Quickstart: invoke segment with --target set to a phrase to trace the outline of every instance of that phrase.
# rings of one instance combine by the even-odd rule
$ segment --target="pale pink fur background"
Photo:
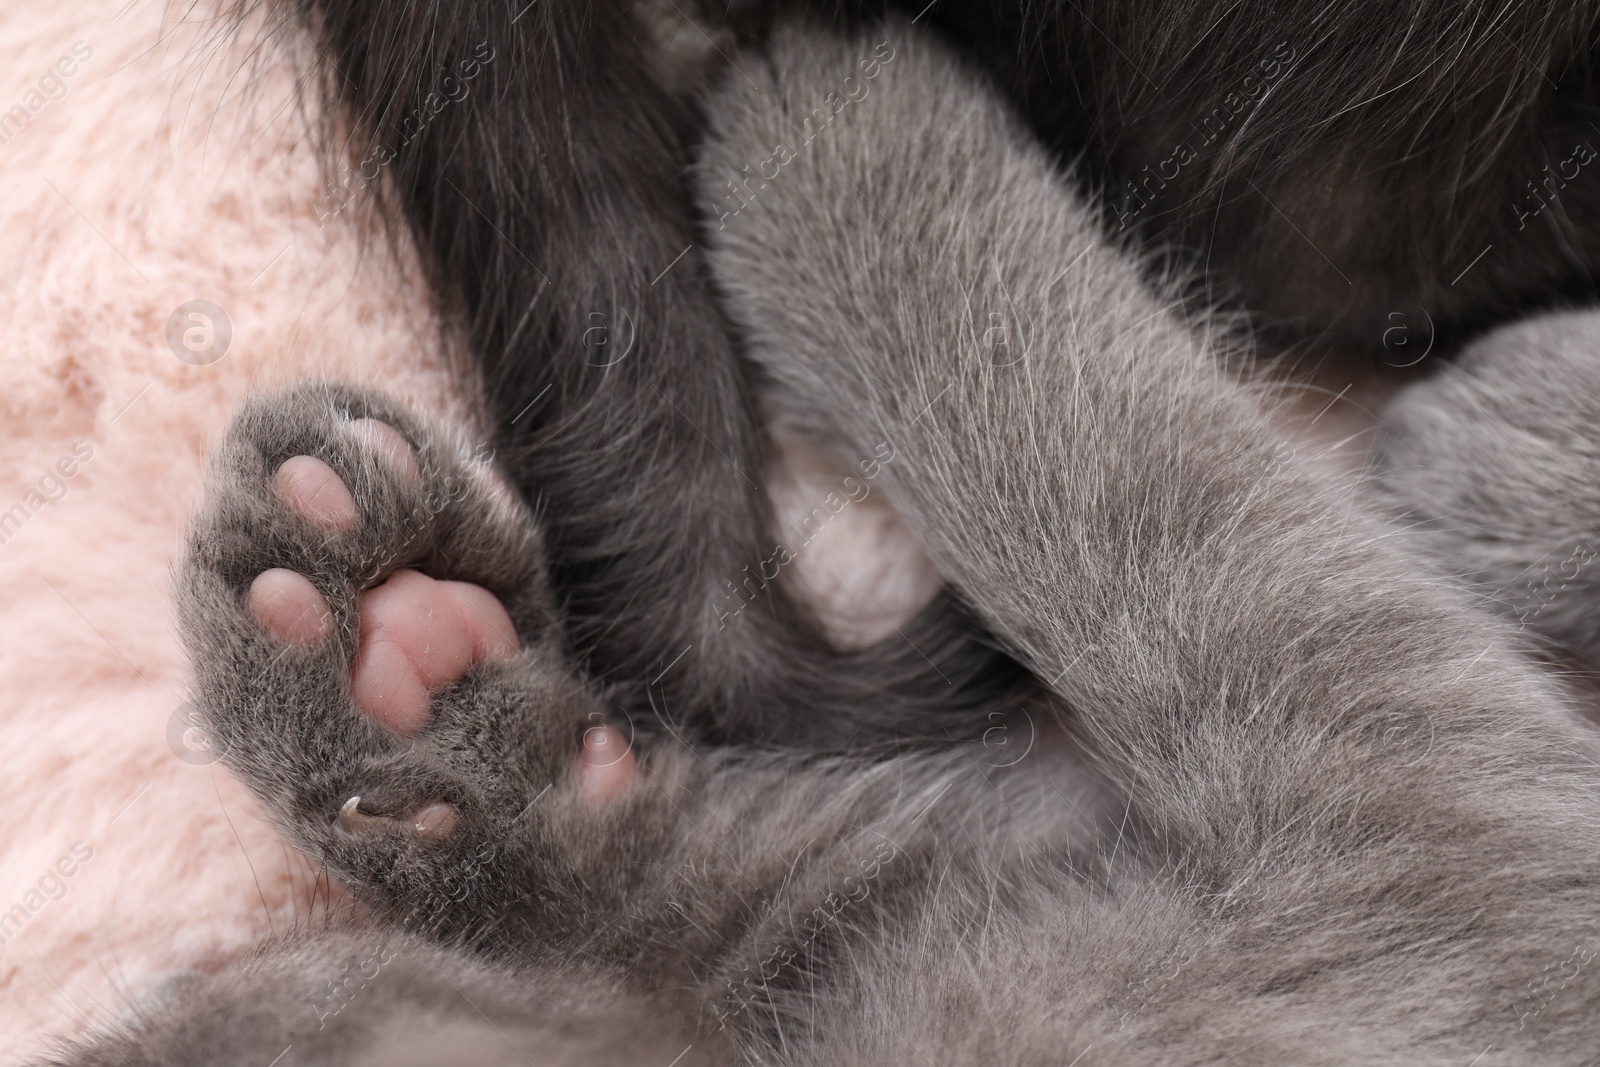
[[[0,146],[0,313],[7,344],[0,362],[0,513],[19,503],[79,440],[94,450],[60,500],[44,505],[0,551],[0,912],[20,903],[57,859],[85,840],[94,854],[0,951],[0,1060],[12,1063],[42,1050],[46,1034],[68,1032],[127,1005],[127,990],[173,969],[213,966],[309,908],[313,871],[264,822],[258,806],[220,767],[185,764],[168,748],[167,723],[186,695],[167,584],[184,527],[201,487],[204,454],[244,390],[318,375],[370,381],[438,410],[455,408],[425,294],[380,249],[363,255],[349,215],[318,229],[318,174],[292,106],[290,64],[251,65],[248,38],[220,50],[196,50],[209,13],[157,0],[10,0],[0,7],[0,109],[8,109],[80,39],[94,54],[18,136]],[[232,318],[233,342],[221,361],[202,368],[182,363],[166,345],[166,320],[181,302],[210,299]]]

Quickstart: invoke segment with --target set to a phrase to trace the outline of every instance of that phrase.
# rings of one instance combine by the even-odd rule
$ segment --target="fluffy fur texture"
[[[0,837],[0,912],[24,905],[26,922],[7,921],[0,951],[0,1060],[40,1054],[47,1032],[70,1032],[124,1008],[134,990],[171,971],[214,967],[328,899],[328,884],[269,827],[256,800],[219,766],[180,761],[168,745],[171,722],[190,694],[167,587],[189,514],[200,498],[204,455],[246,391],[324,374],[375,381],[441,416],[469,420],[457,374],[447,374],[426,285],[387,259],[361,254],[362,235],[343,221],[319,230],[314,209],[322,178],[295,114],[290,71],[251,68],[254,26],[222,53],[199,47],[212,23],[155,5],[8,4],[0,19],[7,109],[82,41],[93,53],[0,149],[0,221],[9,265],[0,294],[8,340],[0,369],[0,513],[22,503],[27,518],[7,522],[0,550],[0,669],[7,833]],[[183,301],[214,300],[232,318],[232,344],[221,360],[205,367],[182,363],[167,345],[167,320]],[[80,841],[93,856],[80,863],[70,853]]]
[[[1471,345],[1449,369],[1398,394],[1385,414],[1389,429],[1381,456],[1381,480],[1397,507],[1404,511],[1430,554],[1473,585],[1520,633],[1573,662],[1587,666],[1600,665],[1600,566],[1600,502],[1594,490],[1600,483],[1600,320],[1593,312],[1571,312],[1539,318],[1501,329]]]
[[[746,219],[712,236],[713,262],[752,352],[820,438],[849,448],[878,433],[903,444],[908,461],[891,471],[890,487],[943,573],[1037,676],[1054,679],[1113,778],[1130,792],[1134,829],[1121,844],[1184,891],[1143,901],[1119,917],[1139,931],[1170,921],[1184,962],[1101,1037],[1087,1021],[1075,1031],[1125,1062],[1284,1062],[1336,1053],[1345,1060],[1449,1061],[1493,1047],[1510,1062],[1586,1058],[1594,992],[1571,985],[1519,1033],[1498,975],[1528,970],[1544,944],[1573,945],[1591,913],[1591,850],[1567,835],[1593,833],[1591,747],[1547,682],[1513,655],[1506,640],[1388,538],[1330,472],[1283,460],[1278,441],[1197,340],[1130,281],[1129,269],[978,92],[949,75],[927,77],[914,98],[893,81],[858,107],[907,137],[880,137],[877,126],[840,121],[764,189]],[[817,90],[786,71],[844,64],[780,61],[764,103],[728,117],[705,173],[729,171]],[[970,330],[980,311],[1012,305],[1031,323],[1032,358],[1004,368]],[[1131,967],[1140,953],[1104,947],[1091,958]],[[1069,922],[1072,960],[1091,935]],[[1402,991],[1427,990],[1424,1009]],[[1220,649],[1273,650],[1236,658]]]
[[[1585,1063],[1600,993],[1583,975],[1600,872],[1592,735],[1570,714],[1560,690],[1464,592],[1443,581],[1334,468],[1290,456],[1249,389],[1227,375],[1218,343],[1159,299],[983,78],[900,20],[867,37],[784,28],[714,101],[699,183],[710,215],[723,177],[759,157],[869,54],[894,65],[707,238],[709,261],[727,310],[787,418],[844,463],[893,442],[882,481],[962,600],[1073,717],[1059,748],[1000,772],[972,745],[871,759],[687,747],[665,738],[642,751],[641,785],[609,809],[579,803],[570,767],[575,736],[608,696],[568,653],[530,512],[484,491],[450,435],[368,393],[307,389],[246,410],[215,461],[211,499],[192,537],[182,576],[184,635],[197,654],[199,694],[231,761],[295,835],[371,907],[381,940],[294,938],[215,978],[170,987],[120,1028],[59,1057],[69,1063],[214,1063],[291,1045],[300,1062],[337,1063],[426,1004],[466,1043],[500,1027],[571,1063],[645,1062],[681,1037],[711,1062],[876,1063],[928,1058],[955,1063],[1359,1063]],[[353,716],[345,691],[354,593],[373,580],[372,558],[484,583],[507,603],[525,644],[521,662],[477,668],[436,696],[434,724],[409,743]],[[243,588],[271,565],[311,575],[339,620],[337,639],[285,656],[244,611]],[[265,490],[273,468],[296,453],[329,461],[363,505],[360,536],[343,542],[315,534]],[[354,957],[400,942],[365,1009],[318,1020],[303,994]],[[459,830],[443,842],[361,832],[334,814],[358,793],[368,814],[402,814],[443,798],[460,812]],[[418,448],[426,481],[411,489],[340,429],[362,414],[389,420]],[[571,977],[585,1011],[539,996]],[[1000,336],[982,330],[992,309],[1021,332]],[[616,1018],[642,1046],[616,1049]]]

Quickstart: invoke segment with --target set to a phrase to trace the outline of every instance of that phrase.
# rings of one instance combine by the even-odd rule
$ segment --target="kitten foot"
[[[248,403],[213,456],[207,502],[192,528],[179,581],[179,617],[195,669],[195,697],[232,770],[269,804],[286,830],[364,900],[441,935],[491,921],[486,902],[509,899],[570,864],[569,847],[632,809],[640,766],[607,701],[569,663],[536,520],[494,472],[485,453],[372,394],[318,386]]]
[[[428,724],[433,691],[460,679],[479,662],[513,660],[520,650],[515,628],[503,605],[488,590],[472,583],[436,580],[414,569],[395,571],[380,585],[357,595],[359,650],[351,668],[350,691],[356,706],[373,720],[404,737],[416,736]],[[266,570],[253,581],[248,594],[251,613],[273,639],[295,645],[312,645],[332,635],[333,621],[327,601],[307,577],[283,568]],[[272,484],[285,504],[308,521],[342,532],[353,530],[361,518],[354,496],[334,469],[315,457],[303,455],[288,458],[275,473]],[[616,727],[596,724],[584,731],[578,763],[582,795],[593,804],[611,800],[628,788],[637,765],[631,750]],[[379,823],[407,829],[426,839],[444,839],[458,821],[449,805],[433,803],[405,821],[362,814],[354,797],[340,810],[340,825],[367,833]],[[420,479],[415,456],[406,440],[390,425],[371,418],[353,421],[351,430],[413,484]]]

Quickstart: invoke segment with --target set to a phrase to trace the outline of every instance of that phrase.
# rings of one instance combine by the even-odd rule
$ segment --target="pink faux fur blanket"
[[[221,49],[195,47],[213,27],[206,12],[152,2],[11,0],[0,15],[0,225],[7,268],[0,295],[9,346],[0,367],[0,693],[0,751],[5,773],[0,842],[0,1062],[15,1062],[42,1051],[50,1034],[70,1032],[127,1006],[131,990],[169,970],[211,966],[310,911],[316,871],[269,827],[256,803],[223,769],[185,747],[181,718],[186,672],[175,633],[167,582],[200,487],[205,453],[245,389],[314,376],[373,381],[434,411],[456,407],[425,292],[376,242],[363,255],[351,212],[318,226],[319,177],[292,100],[291,67],[254,60],[248,36]],[[225,352],[213,362],[225,330],[181,314],[169,344],[169,318],[192,299],[215,303],[232,328]]]

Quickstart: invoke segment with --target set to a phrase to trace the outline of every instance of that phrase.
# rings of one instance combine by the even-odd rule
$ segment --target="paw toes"
[[[421,484],[421,474],[416,454],[411,444],[393,426],[379,420],[370,418],[361,418],[351,421],[351,432],[363,446],[383,457],[393,469],[410,485]]]
[[[333,630],[333,620],[326,601],[309,579],[293,571],[277,568],[262,573],[255,578],[249,590],[248,603],[253,617],[276,640],[302,646],[314,645],[328,636]]]
[[[313,522],[340,531],[348,531],[355,528],[360,518],[360,512],[353,495],[338,474],[326,462],[311,456],[302,455],[290,458],[279,467],[273,478],[275,488],[281,498],[301,516]]]
[[[583,736],[579,768],[581,796],[592,805],[599,806],[617,799],[630,787],[636,775],[637,761],[629,743],[619,730],[609,725],[597,725],[586,730]]]

